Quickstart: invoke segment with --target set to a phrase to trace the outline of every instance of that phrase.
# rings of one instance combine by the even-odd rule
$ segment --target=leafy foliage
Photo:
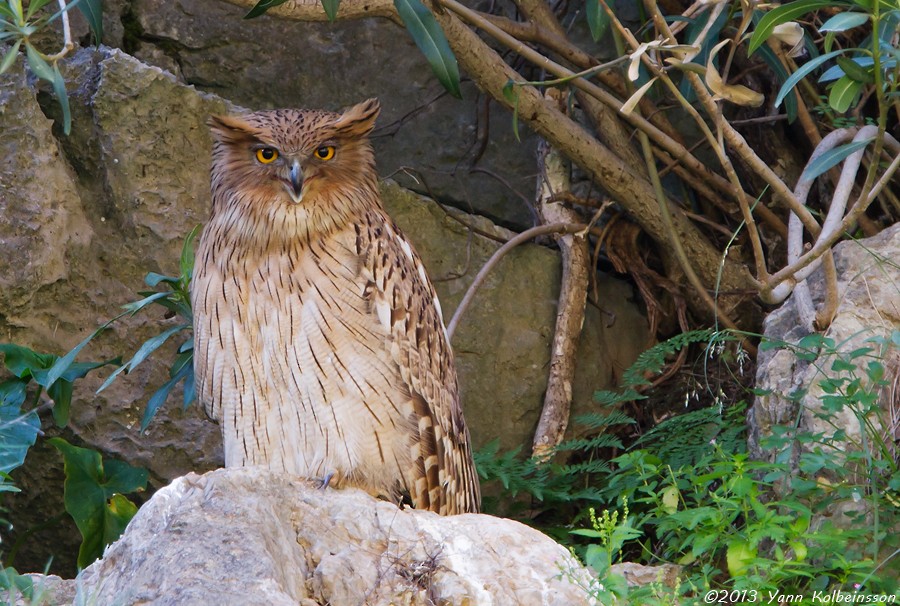
[[[95,39],[99,43],[102,37],[102,0],[74,0],[54,14],[44,14],[43,10],[52,0],[33,0],[25,7],[22,0],[0,0],[0,43],[8,42],[13,44],[0,62],[0,74],[6,72],[13,64],[24,45],[26,61],[33,74],[51,85],[59,103],[63,114],[63,131],[68,135],[71,130],[71,114],[64,79],[58,67],[58,61],[67,54],[72,47],[67,26],[65,33],[68,43],[59,53],[48,55],[40,51],[31,40],[50,24],[58,19],[66,12],[76,6],[85,15]]]
[[[64,498],[66,510],[73,518],[83,538],[78,557],[78,567],[84,568],[102,555],[104,547],[118,538],[137,511],[137,506],[122,495],[145,489],[149,475],[145,469],[133,467],[124,462],[113,460],[104,461],[96,451],[73,446],[61,438],[53,438],[47,441],[60,451],[64,458],[66,475]]]
[[[900,483],[898,464],[882,432],[877,394],[885,385],[884,359],[900,344],[900,330],[887,339],[874,339],[870,345],[843,352],[833,339],[812,334],[793,347],[782,343],[764,343],[764,348],[791,347],[799,358],[814,362],[821,368],[821,418],[834,421],[833,435],[810,434],[793,427],[774,426],[765,447],[778,454],[774,462],[750,460],[746,450],[743,402],[715,405],[668,418],[636,440],[632,447],[605,463],[591,458],[597,446],[614,444],[616,439],[570,441],[567,451],[590,461],[590,473],[578,477],[577,466],[547,465],[517,457],[518,452],[498,453],[495,445],[478,453],[477,462],[482,477],[501,481],[504,487],[583,511],[544,530],[565,541],[560,528],[568,528],[570,546],[598,573],[599,582],[586,590],[602,603],[669,604],[700,595],[709,589],[775,591],[782,594],[864,587],[869,593],[892,593],[898,587],[890,554],[900,553],[897,537],[884,530],[900,524],[895,495]],[[734,334],[699,331],[659,345],[644,354],[625,375],[643,385],[678,348],[708,340],[707,351],[719,351],[714,345],[734,338]],[[683,567],[676,588],[654,585],[635,590],[610,572],[610,565],[622,560],[677,563]],[[840,445],[849,438],[840,421],[849,410],[866,430],[849,452]],[[634,397],[636,385],[626,385],[617,393],[602,393],[601,401],[617,406]],[[607,417],[598,413],[586,419],[599,428],[623,427],[623,416]],[[847,519],[821,515],[841,503],[856,503],[866,499],[867,507],[838,508]],[[799,475],[791,464],[791,457],[799,455]],[[566,467],[577,480],[559,473]]]

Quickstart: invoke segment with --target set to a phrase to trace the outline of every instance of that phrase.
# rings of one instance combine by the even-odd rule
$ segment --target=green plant
[[[878,395],[886,388],[886,361],[895,360],[891,372],[896,373],[900,330],[887,337],[872,339],[863,347],[848,347],[816,334],[795,345],[763,342],[763,347],[791,347],[801,359],[816,364],[820,373],[814,414],[833,427],[831,432],[801,431],[798,424],[775,427],[763,446],[776,454],[774,462],[750,459],[745,447],[744,404],[719,401],[710,406],[668,418],[636,440],[630,449],[574,481],[559,474],[563,466],[545,466],[491,450],[480,452],[479,467],[484,477],[504,480],[504,485],[566,505],[569,521],[555,520],[550,533],[565,541],[558,528],[568,527],[572,549],[599,574],[596,586],[584,589],[603,603],[660,604],[700,598],[708,591],[750,591],[800,595],[846,589],[888,594],[897,590],[897,528],[900,523],[897,460]],[[611,563],[630,560],[653,564],[669,562],[683,566],[677,587],[654,586],[629,590],[608,574]],[[725,333],[700,332],[681,336],[642,355],[626,375],[628,381],[644,385],[678,347],[710,338],[709,353],[736,337]],[[569,455],[592,457],[596,439],[570,443]],[[623,386],[619,398],[642,397],[633,384]],[[600,401],[621,406],[614,393],[601,393]],[[855,434],[844,424],[848,411],[859,425]],[[800,400],[807,390],[793,395]]]
[[[24,46],[27,65],[37,77],[50,83],[61,107],[63,115],[63,129],[66,135],[71,131],[71,116],[65,82],[57,63],[75,47],[70,32],[67,11],[76,6],[85,16],[98,43],[102,36],[102,21],[101,16],[102,0],[73,0],[67,4],[64,0],[56,0],[60,10],[49,15],[43,10],[53,0],[32,0],[23,6],[23,0],[0,0],[0,43],[8,43],[12,44],[0,62],[0,74],[6,72],[12,65],[18,56],[20,49]],[[32,38],[57,19],[61,19],[64,38],[64,47],[56,53],[48,55],[37,48]]]

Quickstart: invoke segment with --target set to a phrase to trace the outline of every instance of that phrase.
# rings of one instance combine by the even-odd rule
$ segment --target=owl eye
[[[327,161],[333,158],[335,154],[335,146],[323,146],[317,149],[316,149],[314,153],[315,157],[323,161]]]
[[[255,155],[258,161],[263,164],[269,164],[275,161],[278,157],[278,152],[275,148],[265,147],[257,150]]]

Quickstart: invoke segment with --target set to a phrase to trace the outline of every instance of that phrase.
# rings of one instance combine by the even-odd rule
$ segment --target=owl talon
[[[334,476],[334,472],[328,472],[325,476],[317,481],[320,483],[319,490],[324,490],[328,487],[331,480]]]

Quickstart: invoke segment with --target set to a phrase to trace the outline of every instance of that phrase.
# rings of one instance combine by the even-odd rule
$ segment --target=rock
[[[537,531],[520,523],[481,514],[442,517],[427,511],[403,510],[356,490],[317,489],[310,483],[256,467],[186,475],[159,491],[140,510],[120,539],[72,583],[79,593],[74,603],[169,604],[252,606],[337,604],[478,605],[577,605],[594,603],[582,587],[591,586],[591,574],[563,547]]]
[[[827,440],[839,429],[846,437],[835,441],[830,456],[841,457],[860,443],[860,422],[854,412],[847,407],[829,413],[831,420],[824,418],[822,379],[849,377],[852,371],[832,369],[835,356],[820,352],[818,359],[800,358],[791,347],[778,347],[759,351],[756,389],[766,394],[757,397],[748,416],[750,431],[749,441],[752,454],[758,459],[788,461],[796,471],[800,452],[799,446],[783,454],[762,448],[761,442],[772,434],[772,427],[776,425],[796,426],[798,433],[820,434]],[[897,285],[900,281],[900,271],[896,264],[884,260],[900,257],[900,225],[893,225],[874,237],[858,241],[847,241],[837,245],[834,252],[838,278],[839,304],[835,318],[823,336],[835,340],[837,350],[845,355],[861,347],[873,347],[875,356],[880,356],[880,346],[871,341],[875,338],[891,338],[892,332],[900,329],[900,310],[897,306]],[[800,318],[795,294],[782,307],[769,314],[764,324],[764,337],[771,342],[795,345],[810,333]],[[816,271],[808,281],[815,305],[821,306],[824,296],[824,279],[821,271]],[[891,396],[884,392],[879,403],[882,419],[891,418]],[[867,385],[865,367],[871,358],[861,357],[853,362],[859,367],[855,374],[863,379],[863,387]],[[889,375],[896,374],[900,365],[895,360],[883,360]],[[881,426],[873,414],[869,419],[877,429]],[[845,504],[836,507],[832,513],[836,514],[845,508]],[[801,389],[806,391],[800,397],[790,397]],[[842,515],[834,515],[834,521],[841,523]],[[896,438],[888,436],[889,443]]]
[[[618,575],[625,578],[629,586],[636,587],[658,584],[671,588],[676,588],[679,581],[678,577],[683,567],[672,564],[664,564],[657,566],[651,566],[630,562],[624,562],[610,566],[609,575]]]
[[[73,115],[72,136],[56,138],[23,74],[0,76],[0,205],[11,219],[0,230],[0,328],[5,340],[62,355],[139,295],[147,271],[176,275],[183,237],[209,214],[208,170],[211,140],[204,122],[209,114],[234,110],[226,100],[198,92],[160,69],[147,66],[118,50],[80,50],[64,67]],[[488,278],[462,322],[454,342],[466,416],[477,448],[498,437],[503,448],[528,446],[540,412],[545,387],[560,270],[558,253],[542,246],[525,245],[512,252]],[[191,471],[206,471],[222,464],[220,431],[195,405],[182,410],[180,392],[175,392],[144,434],[137,433],[148,397],[167,380],[167,366],[178,343],[190,336],[185,332],[150,361],[95,395],[106,373],[96,373],[77,383],[66,439],[149,469],[152,488]],[[502,238],[510,235],[483,218],[460,214],[386,181],[383,187],[385,204],[419,250],[437,286],[448,320],[479,267],[501,244],[468,230],[465,224]],[[632,299],[631,286],[606,276],[599,276],[602,309],[589,308],[574,389],[576,411],[590,410],[592,392],[612,386],[649,340],[646,322]],[[11,539],[61,512],[61,457],[40,440],[14,478],[25,494],[7,497],[16,526]],[[101,360],[132,355],[145,340],[178,322],[154,310],[121,320],[83,351],[78,360]],[[78,534],[68,521],[65,532],[45,530],[19,552],[18,569],[43,570],[52,548],[53,572],[73,573]],[[40,98],[47,113],[58,112],[56,101],[42,93]],[[60,432],[46,419],[43,430],[52,436]]]

